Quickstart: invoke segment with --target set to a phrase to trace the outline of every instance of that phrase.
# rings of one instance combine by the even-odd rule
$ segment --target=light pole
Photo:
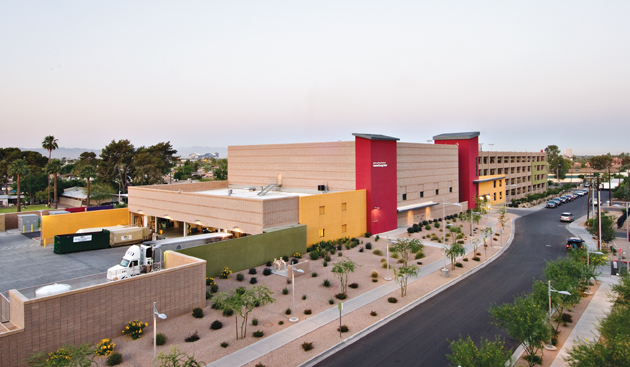
[[[490,147],[490,152],[492,152],[492,147],[494,144],[495,143],[490,143],[488,144]]]
[[[548,283],[548,287],[549,309],[549,315],[550,329],[551,335],[553,332],[552,318],[551,293],[554,292],[564,295],[571,295],[569,292],[565,291],[560,291],[556,290],[551,287],[551,280],[549,280]],[[551,340],[551,336],[548,344],[544,346],[545,349],[550,350],[556,350],[557,348],[552,344]]]
[[[630,274],[630,222],[628,221],[630,218],[629,214],[630,215],[629,211],[630,207],[630,201],[626,202],[626,218],[625,223],[626,221],[627,235],[627,244],[628,248],[626,256],[627,270],[628,274]],[[616,207],[621,207],[617,204],[613,205]]]
[[[596,254],[599,255],[603,255],[603,253],[599,251],[595,251],[591,252],[587,246],[587,267],[590,267],[590,253]],[[587,292],[584,293],[588,294],[592,294],[590,291],[590,280],[591,278],[589,277],[587,285]]]
[[[446,229],[445,208],[445,206],[447,203],[443,197],[443,218],[442,216],[444,228],[443,229],[443,236],[444,256],[444,264],[443,271],[445,271],[447,266],[446,251],[447,247],[445,239]],[[452,205],[461,206],[461,204],[457,203],[450,203],[450,202],[447,204]]]
[[[387,235],[386,247],[386,251],[387,267],[387,275],[384,279],[384,280],[391,281],[392,279],[390,276],[390,270],[389,263],[390,259],[389,252],[389,240]]]
[[[168,317],[164,314],[162,314],[157,311],[156,306],[156,302],[154,302],[153,305],[153,317],[154,327],[153,331],[154,341],[154,351],[153,366],[155,367],[156,363],[156,334],[157,336],[156,329],[156,318],[158,317],[161,319],[165,319]]]
[[[291,322],[296,322],[299,320],[295,315],[295,287],[294,276],[294,272],[304,273],[304,270],[300,269],[297,269],[293,266],[296,264],[291,264],[291,274],[292,282],[291,280],[292,286],[292,317],[288,320]]]

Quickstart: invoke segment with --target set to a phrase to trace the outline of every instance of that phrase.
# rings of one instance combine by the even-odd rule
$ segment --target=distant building
[[[566,151],[566,157],[572,159],[573,157],[572,149],[571,148],[567,148]]]

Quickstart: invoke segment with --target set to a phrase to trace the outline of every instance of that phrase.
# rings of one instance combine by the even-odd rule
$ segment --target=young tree
[[[498,222],[501,229],[501,244],[503,244],[503,233],[505,229],[507,223],[509,219],[508,220],[507,213],[507,206],[504,204],[505,205],[501,206],[498,212],[499,213]]]
[[[33,205],[38,192],[46,189],[48,175],[44,174],[28,174],[21,179],[21,190],[27,194],[30,198],[30,204]]]
[[[111,187],[106,184],[103,183],[99,184],[93,184],[91,187],[89,196],[91,200],[93,200],[98,203],[105,200],[111,200],[113,195],[115,194],[115,190]]]
[[[396,283],[400,285],[401,291],[401,297],[406,296],[407,292],[408,277],[412,276],[416,277],[419,271],[419,267],[415,265],[405,266],[398,268],[394,268],[394,274]]]
[[[446,256],[451,262],[452,268],[454,268],[455,263],[458,257],[465,255],[465,250],[464,246],[460,244],[455,240],[454,242],[450,244],[450,247],[448,244],[444,244],[444,249]]]
[[[45,167],[45,172],[49,175],[53,175],[54,185],[54,190],[53,188],[54,195],[55,209],[59,208],[58,207],[58,196],[57,185],[58,175],[61,170],[62,165],[60,160],[58,159],[52,159]]]
[[[481,338],[479,347],[477,347],[471,338],[464,339],[460,337],[459,341],[451,341],[449,346],[451,353],[446,356],[454,365],[465,367],[504,367],[507,361],[511,361],[512,350],[505,350],[504,342],[497,336],[494,342]]]
[[[565,309],[573,307],[576,304],[581,300],[582,296],[581,292],[577,291],[576,287],[577,281],[568,279],[565,277],[552,281],[552,286],[556,289],[564,291],[568,291],[571,295],[565,295],[555,292],[551,292],[551,299],[552,309],[557,309],[556,319],[557,323],[554,329],[556,334],[557,335],[561,321],[560,321]],[[533,295],[541,310],[548,312],[549,308],[549,301],[548,282],[536,281],[533,284]],[[546,320],[549,321],[547,316]]]
[[[277,301],[271,296],[273,293],[267,286],[262,285],[260,286],[253,286],[243,291],[234,290],[229,293],[227,292],[220,292],[214,297],[216,305],[223,310],[232,310],[238,315],[236,322],[237,326],[236,333],[236,339],[239,340],[238,327],[238,316],[241,316],[240,338],[244,338],[246,334],[246,326],[248,315],[257,305],[264,306],[270,303],[274,303]]]
[[[48,162],[49,164],[51,160],[51,155],[52,151],[57,149],[58,147],[58,142],[57,144],[58,139],[55,139],[54,136],[50,135],[45,137],[44,141],[42,143],[42,148],[46,149],[49,153]],[[49,177],[47,190],[48,192],[48,207],[50,207],[50,177]]]
[[[227,180],[228,178],[228,162],[227,158],[222,158],[224,159],[217,159],[217,165],[213,172],[213,176],[214,180]]]
[[[495,324],[505,329],[511,337],[523,344],[528,358],[528,362],[530,367],[535,365],[535,361],[538,357],[537,354],[541,349],[546,341],[550,339],[550,332],[546,322],[547,312],[539,307],[532,295],[514,297],[514,303],[491,307],[490,312],[495,319]]]
[[[484,244],[484,248],[488,247],[487,246],[487,241],[489,237],[490,239],[493,233],[493,229],[490,227],[486,227],[482,232],[483,240]]]
[[[416,239],[406,239],[400,238],[392,245],[390,245],[390,251],[398,253],[403,262],[403,267],[407,267],[409,259],[411,255],[423,250],[424,246],[420,240]]]
[[[348,275],[356,270],[361,265],[359,265],[347,257],[344,257],[345,260],[340,260],[334,264],[331,270],[340,281],[341,287],[341,293],[346,294],[347,290],[348,280]]]
[[[616,234],[614,226],[615,224],[615,217],[604,214],[601,214],[601,228],[602,234],[601,236],[602,242],[610,242],[616,238]],[[586,224],[588,232],[597,238],[599,235],[599,216],[595,215],[594,217],[586,221]]]
[[[607,170],[608,175],[609,187],[609,201],[612,202],[612,191],[610,186],[611,180],[610,170],[612,166],[613,162],[613,157],[609,155],[603,155],[591,157],[589,161],[590,164],[593,169],[600,170]]]
[[[16,159],[10,164],[8,171],[9,175],[15,177],[17,184],[17,191],[16,189],[17,196],[17,212],[21,212],[21,197],[20,184],[21,178],[29,174],[30,170],[26,163],[26,161],[22,159]]]

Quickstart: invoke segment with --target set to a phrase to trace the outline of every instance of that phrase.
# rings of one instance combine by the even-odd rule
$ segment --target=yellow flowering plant
[[[97,345],[95,350],[95,354],[99,356],[105,356],[110,355],[113,351],[116,344],[111,342],[110,339],[102,339]]]
[[[148,326],[149,325],[138,320],[133,320],[135,321],[130,321],[123,331],[121,332],[124,334],[128,335],[134,340],[135,340],[141,337],[143,332],[144,327]]]
[[[228,279],[232,272],[229,268],[230,267],[225,267],[219,274],[219,278],[222,279]]]
[[[293,254],[293,257],[297,259],[301,259],[302,258],[302,254],[299,252],[297,252]]]
[[[210,277],[206,277],[206,284],[207,286],[211,286],[215,284],[216,284],[216,283],[214,279],[215,278]]]
[[[63,366],[68,364],[68,361],[72,359],[72,352],[65,348],[61,348],[54,352],[50,352],[46,361],[48,365],[53,366]]]

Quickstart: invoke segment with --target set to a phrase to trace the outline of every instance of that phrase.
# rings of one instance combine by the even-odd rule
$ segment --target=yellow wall
[[[45,245],[54,243],[54,236],[58,235],[76,233],[79,229],[121,225],[128,225],[130,220],[130,215],[127,208],[122,208],[118,209],[100,210],[95,211],[42,216],[42,234],[43,244]]]
[[[365,190],[357,190],[335,193],[331,193],[308,196],[303,196],[299,198],[299,223],[307,225],[307,246],[311,245],[323,240],[332,240],[344,237],[356,237],[364,235],[366,231],[366,195]],[[324,237],[319,237],[320,229],[325,229]],[[320,214],[320,207],[324,206],[325,214]],[[342,211],[342,203],[346,203],[346,210]],[[346,224],[346,232],[342,233],[342,226]]]
[[[495,177],[501,177],[503,178],[490,181],[478,183],[478,190],[479,197],[490,195],[490,199],[489,201],[492,206],[505,203],[505,182],[504,175],[490,175],[488,176],[480,176],[479,178],[480,180],[489,179]],[[496,187],[494,186],[496,181]],[[494,199],[496,196],[496,200]]]

